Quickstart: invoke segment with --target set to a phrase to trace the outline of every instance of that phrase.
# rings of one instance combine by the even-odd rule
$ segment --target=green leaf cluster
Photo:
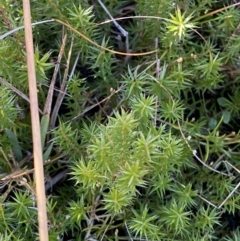
[[[65,26],[56,21],[34,26],[35,62],[39,94],[39,105],[46,184],[55,183],[47,191],[47,204],[50,240],[172,240],[181,241],[240,240],[238,219],[240,214],[239,175],[240,147],[239,116],[240,112],[239,63],[240,50],[239,7],[231,5],[233,1],[195,0],[174,1],[138,0],[133,2],[116,0],[101,0],[114,18],[127,17],[117,22],[129,33],[123,37],[113,22],[103,22],[109,17],[102,8],[98,1],[72,1],[33,0],[31,4],[33,21],[38,22],[54,18],[63,21]],[[38,238],[37,227],[36,196],[34,190],[34,175],[28,171],[32,169],[32,140],[28,93],[26,54],[23,31],[20,30],[0,40],[0,196],[0,240],[34,240]],[[23,14],[19,1],[0,1],[0,35],[23,25]],[[42,115],[52,81],[56,82],[54,88],[51,114]],[[155,54],[140,56],[121,56],[106,49],[124,52],[142,53],[156,49]],[[57,121],[53,121],[54,109],[58,108]],[[64,170],[66,175],[55,181]],[[58,62],[60,50],[63,58]],[[63,45],[64,35],[67,41]]]

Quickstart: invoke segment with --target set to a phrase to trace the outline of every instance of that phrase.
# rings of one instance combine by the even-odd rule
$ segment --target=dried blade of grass
[[[54,128],[58,113],[59,110],[65,95],[67,87],[66,86],[68,76],[69,68],[70,61],[72,52],[73,44],[73,40],[72,38],[70,49],[68,55],[66,66],[64,73],[63,80],[60,88],[60,92],[58,94],[57,100],[52,113],[50,123],[50,128]]]
[[[129,42],[128,35],[129,35],[127,31],[119,24],[117,22],[112,16],[106,7],[101,0],[98,0],[98,2],[104,10],[108,15],[113,22],[116,27],[126,39],[126,52],[128,53],[130,52],[129,47]]]
[[[37,86],[36,77],[34,56],[33,43],[32,29],[31,22],[31,15],[30,4],[29,0],[23,0],[24,25],[25,29],[25,39],[27,58],[28,75],[29,89],[30,102],[31,118],[32,126],[33,146],[34,162],[36,182],[36,195],[37,199],[39,232],[40,241],[48,241],[48,228],[45,191],[43,164],[41,140],[40,125],[38,109],[38,101]]]
[[[47,138],[47,141],[49,141],[50,137],[49,132],[47,135],[47,129],[49,129],[51,118],[50,119],[50,114],[52,107],[53,95],[54,93],[56,80],[59,70],[63,54],[65,49],[67,37],[67,33],[63,35],[62,42],[60,50],[55,67],[51,82],[49,88],[47,98],[45,104],[43,114],[44,112],[44,115],[41,120],[41,123],[45,123],[44,119],[48,122],[44,124],[47,126],[45,134],[42,131],[42,143],[44,143]],[[63,30],[61,31],[64,31],[64,27]]]
[[[225,199],[218,207],[219,210],[231,197],[236,191],[239,187],[240,185],[240,181],[237,185],[230,193]],[[222,162],[229,165],[234,169],[234,170],[238,172],[238,174],[240,174],[240,170],[238,169],[230,163],[227,161]]]
[[[18,31],[24,29],[24,26],[20,26],[20,27],[15,28],[9,31],[2,35],[0,35],[0,40],[1,40],[7,37],[12,34],[13,34]],[[51,20],[38,21],[40,22],[31,23],[32,26],[35,26],[40,24],[47,23],[55,21],[54,19],[49,19]]]
[[[64,51],[66,43],[67,38],[67,34],[65,34],[62,40],[62,43],[55,67],[53,75],[49,89],[47,98],[45,104],[43,113],[46,114],[50,115],[52,103],[53,96],[56,80],[60,65],[61,61]]]
[[[121,25],[117,23],[117,22],[110,13],[106,7],[101,0],[97,0],[98,2],[104,10],[108,15],[113,22],[117,29],[121,32],[124,37],[127,37],[128,36],[128,32],[122,27],[121,26]]]
[[[30,103],[30,100],[27,95],[26,95],[22,92],[16,88],[11,84],[2,78],[0,76],[0,82],[9,88],[14,92],[17,94],[29,103]],[[38,109],[40,114],[43,114],[42,110],[39,108]]]
[[[89,38],[82,33],[77,30],[69,24],[68,23],[58,19],[55,19],[53,20],[65,26],[84,39],[93,45],[99,48],[99,49],[107,51],[111,53],[126,56],[142,56],[151,54],[156,52],[156,50],[140,53],[129,53],[116,51],[102,46],[98,44],[93,40]],[[112,21],[111,19],[110,21]]]
[[[158,56],[158,52],[156,52],[156,78],[159,79],[160,75],[160,58]],[[158,96],[156,96],[155,101],[155,111],[154,122],[156,128],[157,126],[157,122],[158,106],[159,103]],[[155,40],[155,47],[157,50],[158,46],[158,37],[156,37]]]

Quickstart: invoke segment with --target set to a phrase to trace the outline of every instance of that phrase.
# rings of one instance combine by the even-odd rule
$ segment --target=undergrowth
[[[239,127],[240,101],[239,69],[240,59],[240,5],[232,1],[199,0],[165,1],[151,0],[121,1],[115,0],[102,2],[124,31],[119,28],[104,10],[99,1],[72,1],[33,0],[31,4],[33,22],[40,23],[33,28],[34,37],[36,70],[39,94],[39,111],[41,115],[42,139],[48,210],[49,240],[56,240],[192,240],[240,240],[239,225],[240,196],[239,191],[240,136]],[[0,240],[36,240],[38,236],[32,158],[32,141],[28,93],[26,56],[23,30],[18,30],[0,40],[0,103],[1,107],[0,116],[1,150],[0,159],[1,191]],[[1,1],[1,35],[23,25],[23,15],[20,1]],[[52,82],[56,80],[50,119],[46,118],[45,107]],[[41,21],[53,19],[48,24]]]

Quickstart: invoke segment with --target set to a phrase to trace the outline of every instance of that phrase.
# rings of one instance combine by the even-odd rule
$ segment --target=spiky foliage
[[[230,1],[199,1],[187,0],[181,1],[137,0],[133,2],[113,0],[103,2],[113,17],[134,16],[117,22],[129,33],[124,38],[113,23],[100,23],[109,18],[98,1],[31,1],[33,21],[37,22],[54,18],[65,23],[64,27],[56,21],[38,25],[34,27],[36,73],[39,86],[39,111],[43,110],[47,97],[49,86],[54,76],[54,67],[59,64],[53,102],[53,115],[41,117],[42,139],[48,199],[48,211],[50,240],[197,240],[240,240],[238,223],[239,213],[239,139],[239,63],[240,49],[239,8]],[[31,133],[27,89],[27,71],[23,31],[19,30],[0,41],[1,108],[0,112],[1,150],[0,160],[1,172],[0,240],[37,240],[36,204],[33,179],[31,175],[32,161]],[[24,24],[20,3],[10,0],[1,2],[1,34]],[[120,56],[106,49],[139,53],[157,49],[154,54],[143,56]],[[63,178],[62,173],[68,173],[65,182],[56,183],[57,176]],[[58,120],[54,120],[55,106],[61,107],[57,114]],[[64,55],[58,63],[59,52]]]

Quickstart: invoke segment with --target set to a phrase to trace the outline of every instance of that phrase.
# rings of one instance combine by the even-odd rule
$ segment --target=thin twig
[[[227,201],[234,193],[239,187],[240,185],[240,181],[237,185],[232,191],[226,198],[219,206],[218,209],[220,209]],[[240,170],[239,170],[230,163],[227,161],[223,161],[223,163],[227,163],[229,165],[240,174]]]
[[[218,207],[219,210],[227,201],[234,193],[239,187],[240,185],[240,181],[237,185],[227,197]]]
[[[56,125],[55,124],[59,110],[65,95],[67,87],[66,88],[68,75],[70,61],[72,52],[73,44],[73,39],[72,39],[67,61],[66,66],[64,73],[63,80],[60,88],[61,92],[58,93],[58,97],[57,98],[56,103],[52,112],[50,123],[50,128],[52,128]]]
[[[134,241],[133,240],[131,236],[130,232],[127,225],[126,221],[125,220],[124,224],[126,228],[128,234],[130,238],[130,241]]]
[[[41,141],[40,125],[38,109],[38,97],[36,76],[34,56],[33,38],[32,33],[31,19],[30,0],[23,0],[24,25],[25,29],[25,39],[27,60],[28,74],[29,89],[30,103],[31,119],[32,125],[33,147],[34,159],[35,175],[36,179],[36,191],[38,212],[39,234],[40,241],[48,241],[48,226],[46,205],[46,201],[44,180],[43,161]]]
[[[208,165],[199,158],[197,154],[197,151],[192,149],[189,143],[182,130],[182,129],[179,119],[177,119],[177,123],[179,128],[179,130],[183,139],[188,147],[192,152],[194,156],[201,164],[209,169],[214,172],[220,174],[224,176],[228,176],[228,175],[222,172],[218,171],[215,169],[214,169]],[[156,82],[166,91],[170,98],[173,103],[174,103],[173,97],[172,96],[168,89],[162,85],[157,82],[155,78],[152,77],[155,82]]]
[[[75,70],[77,66],[78,61],[80,56],[80,52],[78,52],[78,54],[76,58],[73,66],[69,77],[69,80],[72,80],[73,76],[75,72]]]
[[[94,224],[94,222],[96,215],[96,208],[100,199],[100,195],[98,195],[94,201],[93,206],[92,204],[92,209],[89,219],[87,221],[87,226],[88,228],[84,238],[84,240],[90,240],[91,232],[91,228]]]
[[[217,208],[217,206],[216,206],[212,203],[203,197],[199,194],[197,194],[198,197],[209,204],[210,205],[215,208]],[[184,188],[186,188],[186,186],[181,183],[177,181],[173,178],[174,182],[175,182]]]
[[[45,104],[43,113],[45,114],[49,114],[50,115],[52,103],[53,96],[55,85],[56,80],[60,65],[61,61],[64,51],[66,43],[67,38],[67,34],[65,34],[63,38],[62,43],[58,57],[57,61],[57,65],[56,63],[55,67],[51,82],[49,89],[47,98]]]
[[[0,82],[9,88],[14,92],[19,95],[19,96],[25,100],[29,103],[30,103],[30,101],[27,95],[26,95],[22,92],[16,88],[11,84],[5,80],[1,77],[0,78]],[[38,107],[39,113],[42,114],[43,114],[42,110]]]
[[[128,36],[128,32],[122,28],[112,16],[108,10],[102,2],[101,0],[98,0],[98,2],[104,10],[108,15],[113,22],[116,27],[120,31],[123,36],[127,38]]]
[[[146,52],[142,53],[138,53],[122,52],[113,50],[105,47],[98,44],[94,41],[83,34],[67,23],[58,19],[52,19],[48,20],[42,21],[35,23],[33,23],[32,26],[37,25],[44,23],[47,23],[55,21],[56,22],[60,23],[70,29],[75,33],[80,36],[87,41],[93,45],[99,48],[115,54],[126,56],[143,56],[151,54],[156,52],[156,50]],[[24,25],[20,27],[16,28],[0,36],[0,40],[22,29],[24,29]],[[112,21],[111,19],[110,21]]]
[[[24,29],[25,26],[21,26],[16,28],[12,30],[11,30],[0,36],[0,40],[5,38],[10,35],[13,34],[18,31]],[[45,23],[53,22],[56,20],[52,19],[49,19],[51,20],[46,20],[37,22],[35,23],[31,23],[31,26],[33,26]]]
[[[223,161],[223,163],[226,163],[231,166],[234,170],[240,174],[240,170],[238,169],[230,163],[227,161]]]
[[[4,9],[1,5],[0,9],[0,13],[2,16],[2,18],[4,22],[7,26],[10,32],[12,29],[12,25],[9,18],[5,13]],[[14,38],[20,42],[20,43],[24,45],[25,48],[25,46],[24,41],[20,38],[14,33],[13,34]]]
[[[15,170],[9,174],[1,178],[0,181],[6,181],[16,179],[25,175],[27,175],[34,172],[35,170],[35,168],[31,169],[21,170],[18,168],[19,169]],[[51,160],[45,161],[43,164],[43,166],[48,165],[51,163],[56,162],[54,161],[61,159],[59,158],[65,157],[65,155],[61,155],[56,157]],[[26,158],[25,158],[20,162],[24,163],[24,161],[28,158],[30,158],[28,157]]]
[[[196,150],[192,150],[186,139],[185,140],[185,141],[190,149],[191,149],[193,154],[198,161],[204,166],[210,170],[216,173],[220,174],[224,176],[228,176],[228,174],[226,174],[215,169],[208,165],[198,157],[197,152]],[[181,133],[181,130],[180,131]]]
[[[77,30],[69,24],[65,22],[58,19],[53,19],[57,22],[60,23],[68,28],[73,32],[80,36],[87,41],[93,45],[97,47],[102,50],[104,50],[111,53],[119,55],[128,56],[142,56],[149,55],[156,52],[156,50],[144,52],[142,53],[122,52],[113,50],[106,47],[100,45],[91,39],[84,35],[84,34]]]
[[[103,103],[107,101],[114,95],[120,91],[120,89],[116,90],[115,90],[111,92],[111,94],[99,102],[88,107],[84,110],[79,112],[77,115],[77,116],[74,117],[70,120],[64,123],[66,124],[70,122],[74,121],[80,117],[81,116],[82,116],[89,111],[98,106],[102,103]]]
[[[65,169],[58,173],[53,177],[50,177],[50,181],[47,181],[45,184],[45,191],[49,190],[54,185],[62,179],[68,172],[69,171],[67,167],[66,169]]]
[[[158,57],[158,52],[156,52],[156,78],[159,79],[160,73],[160,59]],[[156,96],[155,101],[155,111],[154,122],[156,128],[157,126],[157,118],[159,99],[158,101],[158,96]],[[155,49],[158,49],[158,37],[156,37],[155,40]]]
[[[98,0],[99,3],[104,10],[108,15],[113,22],[116,27],[125,38],[125,43],[126,53],[130,53],[131,52],[130,48],[128,35],[129,35],[127,31],[119,24],[117,22],[112,16],[108,10],[102,2],[101,0]],[[125,56],[124,60],[124,64],[128,64],[127,63],[129,60],[130,56]],[[120,35],[119,37],[121,38]]]

